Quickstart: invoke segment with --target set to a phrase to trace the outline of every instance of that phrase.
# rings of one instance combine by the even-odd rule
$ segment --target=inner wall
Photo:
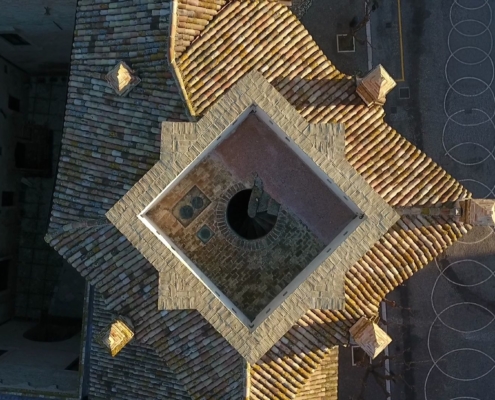
[[[342,231],[355,214],[332,191],[286,143],[276,135],[270,127],[256,117],[256,114],[250,114],[240,125],[234,133],[227,138],[215,149],[214,153],[218,155],[233,174],[241,180],[253,181],[253,172],[257,172],[263,181],[265,190],[281,204],[285,206],[298,216],[322,241],[328,244]]]
[[[354,215],[290,148],[263,122],[251,113],[237,129],[189,172],[147,213],[147,218],[151,219],[212,282],[251,321],[329,244],[352,219]],[[246,189],[253,187],[255,172],[263,179],[264,190],[281,204],[279,221],[270,233],[268,246],[253,246],[252,244],[266,239],[245,240],[235,245],[219,227],[226,224],[226,212],[218,212],[219,201],[234,186]],[[194,209],[193,214],[179,212],[189,205]],[[192,201],[202,197],[201,207],[194,207]],[[205,230],[210,230],[206,237]]]

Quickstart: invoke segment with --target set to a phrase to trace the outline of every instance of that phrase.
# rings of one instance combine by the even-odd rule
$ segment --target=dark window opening
[[[10,95],[9,94],[8,105],[9,109],[18,112],[20,112],[20,100],[17,98]]]
[[[2,207],[6,207],[13,206],[14,204],[14,192],[7,191],[3,191],[5,192],[2,192]]]
[[[229,226],[241,237],[248,240],[252,240],[261,238],[270,232],[273,228],[277,220],[277,216],[271,215],[266,212],[257,213],[255,217],[251,218],[248,214],[248,208],[252,190],[250,189],[246,189],[235,194],[231,199],[227,207],[226,216]]]
[[[3,291],[7,290],[9,286],[9,269],[10,261],[11,260],[7,259],[5,260],[1,260],[0,263],[0,292]]]
[[[7,41],[8,42],[13,45],[29,45],[31,44],[17,34],[13,33],[2,33],[4,34],[0,34],[0,37]]]
[[[364,366],[367,364],[371,364],[371,359],[366,353],[363,349],[358,346],[352,346],[351,350],[352,352],[352,365],[355,366]]]

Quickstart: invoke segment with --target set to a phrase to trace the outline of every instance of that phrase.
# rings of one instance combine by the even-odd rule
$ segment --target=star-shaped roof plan
[[[249,362],[254,363],[310,308],[342,309],[344,305],[344,275],[400,217],[366,182],[344,158],[344,126],[336,124],[308,124],[293,108],[258,72],[253,71],[240,80],[196,123],[163,123],[160,161],[107,214],[108,218],[155,267],[160,273],[159,307],[163,309],[196,308]],[[227,210],[236,195],[249,192],[244,206],[246,223],[264,217],[263,224],[272,216],[275,222],[267,234],[262,229],[258,238],[253,227],[253,237],[245,238],[242,232],[235,232]],[[248,190],[251,172],[263,178],[269,198],[258,216],[247,216],[249,198],[254,189]],[[214,237],[205,245],[197,235],[206,226]],[[269,213],[270,195],[275,197],[278,209]]]
[[[330,62],[291,11],[278,1],[224,0],[172,1],[130,0],[124,8],[98,0],[83,0],[76,22],[77,52],[73,55],[62,146],[47,241],[95,288],[93,334],[88,337],[90,398],[136,398],[199,399],[251,399],[310,398],[310,393],[336,400],[338,345],[348,345],[354,340],[349,331],[359,321],[375,333],[359,338],[373,356],[389,341],[378,327],[380,301],[471,229],[473,222],[493,223],[493,204],[475,200],[461,184],[385,122],[383,104],[387,90],[395,85],[380,65],[361,81],[341,72]],[[118,95],[105,76],[123,60],[141,81],[123,96]],[[121,340],[98,345],[98,340],[114,331]],[[123,40],[109,52],[101,43]],[[88,24],[89,15],[101,21]]]

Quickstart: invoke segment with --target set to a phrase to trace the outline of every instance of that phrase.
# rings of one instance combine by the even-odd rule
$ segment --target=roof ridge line
[[[110,221],[106,218],[99,218],[95,219],[90,219],[76,220],[64,225],[59,229],[51,233],[47,233],[44,237],[45,243],[46,241],[49,245],[53,239],[64,233],[76,230],[82,228],[95,228],[107,225],[112,225]]]
[[[180,96],[184,103],[187,115],[190,121],[196,121],[196,114],[188,97],[184,82],[179,67],[177,66],[175,53],[177,22],[178,15],[177,14],[179,0],[170,0],[170,13],[169,36],[169,44],[167,54],[168,62],[171,67],[172,76],[178,87]]]

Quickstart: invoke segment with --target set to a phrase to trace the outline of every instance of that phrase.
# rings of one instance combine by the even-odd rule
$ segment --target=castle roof
[[[240,80],[253,70],[258,72],[308,124],[341,124],[344,129],[343,143],[345,159],[372,191],[390,207],[430,206],[470,197],[470,193],[458,182],[385,122],[381,105],[368,106],[357,94],[355,79],[338,71],[324,55],[302,25],[284,5],[270,1],[229,1],[211,13],[202,12],[206,2],[128,1],[124,3],[109,3],[102,0],[80,0],[78,4],[63,141],[47,241],[91,283],[102,296],[108,311],[131,318],[134,326],[134,342],[151,350],[168,368],[163,380],[172,373],[175,380],[169,384],[183,385],[174,392],[175,398],[199,398],[232,399],[249,397],[253,399],[308,397],[308,389],[335,364],[334,345],[349,343],[349,330],[362,316],[372,319],[376,317],[381,299],[467,232],[470,227],[442,215],[403,215],[344,273],[343,284],[345,304],[342,309],[322,307],[309,308],[254,362],[247,362],[218,329],[195,309],[158,309],[161,289],[159,273],[148,259],[115,227],[106,220],[105,214],[145,176],[157,180],[153,167],[159,164],[163,121],[200,121]],[[142,81],[124,97],[119,97],[106,81],[104,76],[123,59]],[[192,32],[180,47],[177,40],[183,23],[191,21],[183,16],[194,18],[202,28]],[[92,352],[95,369],[108,354],[102,349]],[[146,384],[146,376],[128,378],[115,375],[117,379],[131,380],[135,387]],[[138,351],[127,353],[127,362],[139,364],[142,359]],[[105,397],[105,388],[93,385],[92,393]],[[172,254],[169,264],[177,266],[181,263]],[[150,189],[149,201],[159,195],[158,191]],[[117,391],[113,398],[126,398]],[[148,363],[158,359],[150,355]]]

